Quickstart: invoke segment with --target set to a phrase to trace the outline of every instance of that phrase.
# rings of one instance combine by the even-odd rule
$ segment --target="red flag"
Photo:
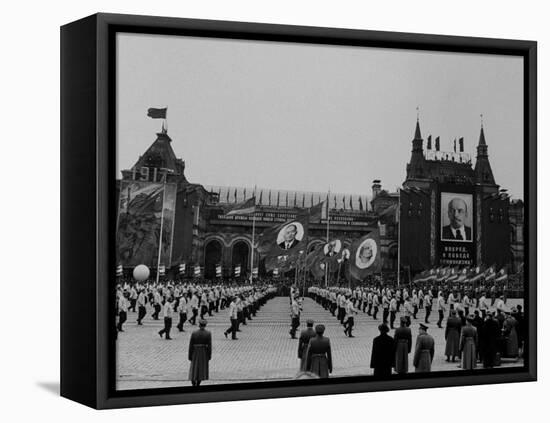
[[[241,215],[247,215],[256,212],[255,197],[251,197],[251,198],[245,201],[235,204],[230,207],[226,209],[226,216]]]
[[[289,270],[296,267],[300,258],[305,255],[308,225],[308,216],[300,215],[296,219],[290,220],[278,225],[268,228],[260,235],[257,250],[261,256],[266,258],[266,269],[269,270],[274,268],[285,269]]]
[[[357,240],[351,245],[350,258],[350,274],[354,279],[363,280],[369,274],[380,272],[381,267],[380,250],[380,242],[378,228],[365,236]]]
[[[157,108],[149,108],[147,114],[147,116],[152,118],[155,119],[166,119],[166,116],[167,108],[161,108],[163,109]]]

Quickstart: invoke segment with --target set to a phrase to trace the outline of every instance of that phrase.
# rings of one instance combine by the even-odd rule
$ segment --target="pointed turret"
[[[490,164],[488,154],[488,148],[485,137],[483,123],[481,125],[479,140],[477,148],[477,153],[475,169],[476,181],[477,183],[485,185],[495,185],[495,181],[492,170]]]
[[[422,139],[419,123],[419,118],[417,118],[415,133],[414,139]]]
[[[407,179],[425,178],[424,168],[425,160],[423,150],[423,140],[421,134],[419,119],[417,115],[415,131],[413,140],[412,141],[412,152],[410,161],[407,167]]]
[[[157,172],[159,175],[163,169],[167,169],[171,171],[171,174],[181,179],[185,180],[184,174],[185,166],[185,162],[182,160],[177,158],[172,148],[171,143],[172,141],[168,134],[166,129],[163,124],[161,132],[157,133],[157,138],[137,161],[131,169],[133,170],[123,171],[123,176],[126,172],[128,176],[134,171],[140,172],[141,168],[150,168],[149,172]]]

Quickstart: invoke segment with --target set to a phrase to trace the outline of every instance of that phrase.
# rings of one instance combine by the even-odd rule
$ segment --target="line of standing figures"
[[[519,340],[517,328],[524,316],[519,306],[510,310],[497,308],[494,312],[487,310],[476,311],[466,316],[453,308],[449,312],[445,328],[445,350],[446,362],[456,362],[459,358],[461,370],[472,370],[480,363],[486,368],[499,367],[501,356],[516,360],[519,355]],[[411,328],[411,318],[416,318],[416,313],[410,313],[406,312],[399,318],[400,326],[393,328],[394,313],[392,313],[391,329],[395,329],[393,337],[389,335],[390,329],[383,315],[382,323],[378,327],[380,335],[373,339],[371,360],[370,364],[375,376],[386,377],[393,373],[402,374],[409,372],[409,355],[412,351],[413,339]],[[318,325],[313,329],[313,320],[308,320],[306,329],[301,332],[298,348],[298,356],[300,360],[300,370],[322,378],[328,377],[332,370],[332,353],[329,339],[323,336],[325,329],[323,325]],[[425,321],[418,324],[418,334],[415,345],[413,361],[414,372],[430,372],[435,352],[435,340],[428,332],[429,326]],[[344,327],[344,333],[349,337],[353,337],[354,317],[358,312],[350,293],[346,292],[341,295],[342,301],[334,302],[335,306],[330,311]],[[299,299],[295,290],[291,295],[291,337],[297,331],[300,313]],[[317,295],[311,295],[322,307],[326,301]],[[441,328],[442,320],[441,315],[437,326]]]

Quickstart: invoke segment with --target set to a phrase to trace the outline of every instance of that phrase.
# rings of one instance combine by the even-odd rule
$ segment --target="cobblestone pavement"
[[[210,363],[210,379],[202,384],[213,384],[285,379],[293,379],[298,372],[299,362],[297,355],[298,340],[290,338],[289,298],[285,297],[276,297],[267,302],[252,320],[237,334],[239,340],[226,339],[223,334],[229,325],[227,309],[206,317],[208,324],[207,329],[212,332],[213,346],[212,359]],[[191,385],[187,379],[189,364],[187,357],[190,333],[198,327],[185,323],[185,332],[179,333],[176,327],[178,317],[176,312],[171,335],[173,340],[161,339],[157,333],[163,326],[162,318],[156,321],[151,319],[149,311],[141,326],[136,326],[136,313],[129,312],[123,333],[119,333],[117,344],[117,389],[140,389]],[[373,372],[369,367],[373,337],[378,335],[377,327],[381,321],[381,312],[376,320],[360,311],[355,317],[354,339],[346,337],[340,324],[331,314],[311,299],[304,298],[300,329],[304,329],[306,319],[311,319],[326,326],[325,336],[331,339],[333,362],[333,372],[331,377],[356,375],[369,375]],[[437,313],[432,313],[429,333],[435,337],[436,346],[432,370],[459,370],[458,363],[447,363],[443,354],[445,345],[444,330],[436,327]],[[419,323],[424,319],[424,310],[418,312],[418,319],[412,323],[413,337],[413,351]],[[516,362],[506,362],[502,366],[518,366],[524,364],[520,360]],[[411,370],[413,353],[409,355]],[[513,305],[515,300],[509,300],[508,305]]]

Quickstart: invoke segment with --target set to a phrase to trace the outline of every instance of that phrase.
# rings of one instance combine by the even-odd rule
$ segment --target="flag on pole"
[[[350,268],[350,276],[358,280],[364,280],[367,275],[380,272],[381,268],[380,249],[380,239],[378,229],[375,229],[365,236],[353,242],[350,249],[350,258],[349,262]]]
[[[235,277],[240,277],[241,273],[241,267],[242,266],[239,265],[235,266],[234,273]]]
[[[158,269],[159,273],[160,276],[164,276],[165,274],[166,269],[164,265],[160,265]]]
[[[166,116],[167,108],[149,108],[147,114],[147,116],[152,118],[155,119],[166,119]]]
[[[251,197],[251,198],[246,200],[239,203],[234,204],[230,207],[226,209],[225,216],[245,215],[253,213],[256,211],[255,197]]]
[[[216,267],[216,277],[221,277],[222,275],[222,266],[219,264],[217,264]]]
[[[259,237],[257,249],[258,253],[266,259],[266,269],[269,271],[276,267],[282,270],[284,269],[289,270],[297,266],[299,258],[305,253],[307,238],[308,225],[309,215],[299,214],[296,218],[266,229]]]
[[[494,279],[495,279],[496,275],[494,268],[494,266],[490,266],[485,272],[484,276],[485,280],[486,281],[490,281]]]
[[[453,282],[457,280],[458,278],[459,277],[457,268],[453,267],[452,269],[451,267],[450,273],[447,278],[446,281],[447,282]]]
[[[201,275],[201,269],[199,265],[195,265],[194,268],[194,276],[196,277],[200,277]]]
[[[310,271],[314,278],[318,280],[324,276],[325,270],[325,266],[323,260],[324,257],[323,252],[324,245],[320,244],[312,251],[307,255],[306,260],[306,264],[305,266],[308,271]]]
[[[120,263],[117,267],[116,272],[116,276],[119,277],[123,275],[123,267]]]
[[[313,223],[319,223],[323,220],[326,220],[328,215],[328,201],[323,201],[309,208],[305,209],[305,214],[309,214],[309,221]]]
[[[503,282],[507,280],[508,276],[507,271],[505,267],[503,267],[496,275],[495,282]]]
[[[463,283],[467,281],[468,280],[469,268],[465,267],[459,274],[457,280],[456,278],[456,282]]]
[[[254,267],[252,270],[252,275],[253,277],[257,277],[258,275],[258,267]]]
[[[272,255],[278,255],[282,252],[290,253],[298,250],[305,245],[307,219],[306,215],[300,214],[294,219],[288,220],[283,223],[268,228],[261,233],[259,237],[257,249],[258,253],[263,256]]]
[[[185,274],[186,270],[186,263],[180,263],[179,268],[179,273],[181,274]]]

